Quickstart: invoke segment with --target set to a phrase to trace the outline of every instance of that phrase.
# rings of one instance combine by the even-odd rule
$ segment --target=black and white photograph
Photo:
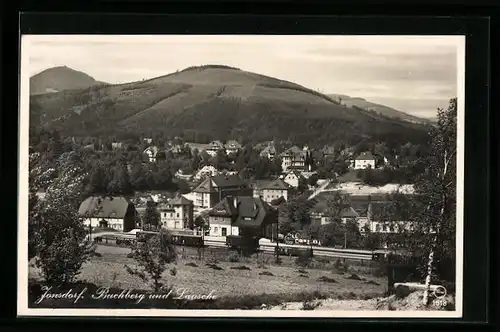
[[[463,277],[463,224],[465,36],[437,35],[26,35],[20,37],[21,86],[19,117],[18,315],[31,316],[256,317],[394,317],[439,318],[462,317]]]

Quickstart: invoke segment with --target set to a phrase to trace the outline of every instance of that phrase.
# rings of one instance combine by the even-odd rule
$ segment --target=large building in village
[[[192,201],[185,198],[185,197],[178,195],[178,196],[158,206],[158,210],[160,214],[160,219],[162,227],[173,230],[179,230],[188,229],[193,222],[194,218],[194,205]]]
[[[357,156],[355,160],[354,161],[354,169],[365,169],[369,168],[374,169],[376,168],[376,159],[371,152],[367,151],[368,152],[364,152]]]
[[[85,226],[94,228],[97,227],[105,227],[112,228],[118,231],[128,232],[136,227],[137,213],[134,204],[124,197],[120,196],[107,196],[103,197],[97,196],[91,196],[84,200],[80,205],[78,212],[83,218],[83,222]]]
[[[312,155],[310,151],[306,145],[302,150],[298,146],[294,146],[281,153],[279,156],[282,162],[282,168],[283,172],[291,170],[306,171],[310,171],[312,167]]]
[[[391,203],[387,195],[380,194],[374,195],[352,195],[348,197],[348,201],[342,212],[341,218],[343,222],[352,221],[356,221],[359,229],[362,233],[368,231],[374,233],[396,233],[401,231],[400,227],[408,227],[411,223],[403,216],[397,216],[391,215],[391,218],[388,218],[388,208]],[[311,212],[311,216],[314,223],[324,225],[329,223],[329,200],[333,194],[332,190],[319,193],[315,198],[316,203]]]
[[[292,188],[291,186],[281,179],[277,179],[266,183],[261,187],[261,193],[262,191],[261,197],[265,202],[270,203],[275,200],[281,197],[286,201],[288,201]]]
[[[218,237],[235,236],[247,236],[270,237],[273,233],[273,226],[275,230],[278,217],[278,212],[263,200],[259,198],[244,196],[227,196],[209,211],[209,222],[210,228],[209,235]]]
[[[194,196],[194,207],[198,209],[209,209],[226,197],[229,196],[253,196],[253,189],[248,186],[238,175],[218,175],[216,176],[206,178],[200,185],[193,190]]]

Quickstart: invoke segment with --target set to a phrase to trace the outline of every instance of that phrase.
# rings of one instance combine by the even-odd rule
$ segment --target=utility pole
[[[279,216],[278,214],[278,218],[276,224],[276,259],[278,262],[279,258]],[[278,213],[279,214],[279,210]]]
[[[92,226],[90,221],[89,223],[89,242],[93,241],[92,240],[91,236],[92,234]]]

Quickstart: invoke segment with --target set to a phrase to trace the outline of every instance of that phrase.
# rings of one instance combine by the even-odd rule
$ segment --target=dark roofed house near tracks
[[[200,209],[209,209],[226,197],[229,196],[253,196],[253,189],[246,184],[238,175],[218,175],[216,176],[206,178],[194,191],[195,195],[194,207]]]
[[[276,179],[276,180],[268,182],[261,187],[262,193],[262,197],[265,202],[270,203],[282,197],[286,201],[288,201],[292,187],[281,179]]]
[[[84,217],[83,222],[85,226],[94,228],[97,227],[108,227],[120,231],[127,232],[135,228],[136,222],[137,212],[134,205],[129,200],[122,196],[107,196],[103,197],[97,196],[90,196],[81,203],[78,211],[80,215]]]
[[[275,233],[276,225],[278,218],[278,212],[260,198],[244,196],[226,197],[216,205],[209,212],[210,236],[225,237],[254,237],[252,238],[270,237]]]

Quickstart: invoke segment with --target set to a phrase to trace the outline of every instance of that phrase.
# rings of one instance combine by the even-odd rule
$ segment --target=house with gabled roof
[[[368,218],[370,231],[374,233],[400,233],[409,230],[413,227],[413,223],[411,220],[410,212],[408,210],[396,211],[392,207],[392,202],[388,200],[384,201],[371,201],[368,211]]]
[[[376,168],[376,159],[370,151],[365,151],[367,152],[363,152],[357,156],[354,162],[354,169],[365,169],[369,168],[374,169]]]
[[[334,146],[326,145],[325,145],[321,151],[323,159],[324,158],[330,158],[335,156],[336,152],[336,151]]]
[[[284,177],[284,182],[286,183],[290,186],[294,188],[298,188],[300,183],[300,181],[304,179],[302,175],[299,171],[295,170],[290,170]]]
[[[329,200],[333,195],[333,191],[327,192],[322,192],[318,194],[315,198],[316,203],[311,209],[311,217],[316,224],[324,225],[330,223],[329,210]],[[346,222],[350,220],[357,221],[360,215],[347,201],[341,212],[341,217],[342,222]]]
[[[176,197],[158,206],[158,210],[160,214],[160,219],[162,227],[172,230],[183,230],[188,229],[193,222],[194,218],[194,205],[193,201],[189,200],[181,195],[177,195]]]
[[[208,154],[213,157],[216,156],[219,151],[224,151],[224,145],[221,141],[217,140],[213,140],[215,141],[210,142],[206,148],[205,150],[207,153]]]
[[[234,140],[231,140],[227,141],[224,147],[227,155],[236,154],[242,149],[242,147],[240,143],[238,141]]]
[[[253,189],[246,184],[239,176],[235,174],[231,175],[221,174],[222,175],[210,176],[201,182],[193,191],[196,198],[194,202],[194,206],[199,209],[207,209],[211,208],[225,197],[228,196],[253,196]]]
[[[275,229],[278,218],[278,214],[276,210],[271,207],[268,203],[259,198],[244,196],[227,196],[210,210],[208,214],[209,216],[210,236],[224,237],[229,236],[243,236],[270,237],[273,232],[273,224]]]
[[[158,147],[154,146],[148,146],[143,152],[146,156],[147,157],[149,162],[156,162],[156,158],[159,151],[160,151]]]
[[[81,203],[78,211],[79,215],[83,217],[83,224],[87,227],[95,228],[96,227],[108,227],[120,231],[128,232],[136,227],[136,222],[137,212],[133,203],[124,197],[122,196],[107,196],[103,197],[97,196],[90,196]]]
[[[282,163],[282,169],[285,173],[289,170],[310,171],[312,166],[312,157],[311,152],[306,145],[302,150],[298,146],[293,146],[279,155],[281,159]]]
[[[276,180],[268,182],[261,187],[262,193],[262,198],[265,202],[270,203],[275,200],[279,199],[281,196],[286,201],[288,200],[292,187],[287,183],[281,179],[276,179]]]
[[[276,150],[274,146],[275,145],[270,145],[263,148],[260,153],[260,157],[262,158],[266,158],[273,161],[276,155]]]

